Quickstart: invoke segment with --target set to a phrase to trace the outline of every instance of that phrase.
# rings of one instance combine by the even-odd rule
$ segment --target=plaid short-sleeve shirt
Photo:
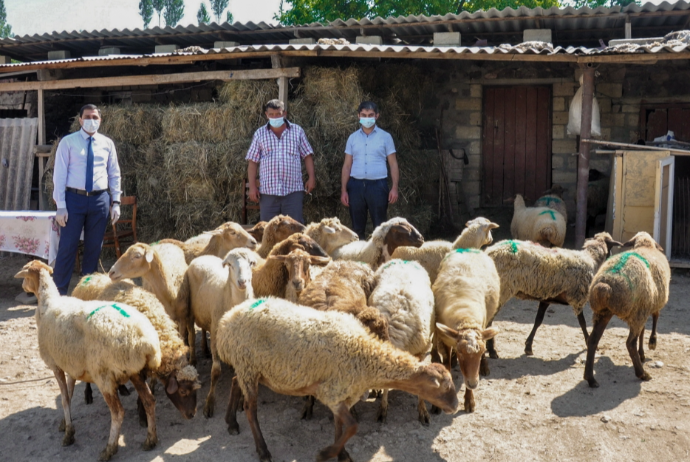
[[[297,191],[304,191],[304,186],[302,178],[301,159],[314,153],[312,148],[307,140],[304,130],[299,126],[285,120],[286,128],[279,139],[271,130],[269,124],[261,127],[256,131],[246,157],[247,160],[259,163],[260,194],[284,196]]]

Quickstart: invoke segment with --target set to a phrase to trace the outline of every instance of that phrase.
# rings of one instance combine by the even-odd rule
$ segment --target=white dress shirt
[[[349,136],[346,146],[345,153],[353,157],[353,162],[350,175],[354,178],[368,180],[376,180],[386,178],[388,175],[386,162],[388,156],[396,152],[392,136],[387,132],[376,126],[368,136],[361,128]]]
[[[79,131],[66,136],[60,141],[56,153],[53,177],[54,185],[53,198],[57,204],[58,209],[66,209],[65,195],[66,187],[84,190],[89,140],[90,135],[81,128]],[[111,201],[120,201],[121,189],[120,191],[121,178],[115,145],[111,139],[96,132],[93,137],[92,147],[94,155],[93,176],[93,191],[110,189]]]

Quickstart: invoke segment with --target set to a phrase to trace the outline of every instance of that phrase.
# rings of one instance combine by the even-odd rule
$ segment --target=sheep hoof
[[[379,410],[377,414],[377,422],[384,424],[387,422],[387,409],[381,408],[379,408]]]
[[[154,437],[148,436],[142,446],[143,451],[149,451],[155,448],[156,447],[158,442],[157,437]]]
[[[272,457],[270,453],[271,452],[266,451],[265,453],[259,453],[259,457],[261,462],[272,462]]]
[[[499,357],[498,353],[494,350],[490,351],[489,352],[489,357],[492,359],[499,359]]]
[[[63,436],[62,446],[68,446],[72,445],[75,441],[75,430],[74,428],[71,424],[70,426],[66,428],[64,438]]]
[[[88,405],[93,404],[93,394],[91,389],[90,387],[85,390],[85,394],[84,399],[85,397],[85,403]]]
[[[58,430],[60,432],[64,432],[66,428],[66,423],[64,417],[60,422]]]
[[[118,387],[118,391],[121,396],[130,396],[131,393],[125,385],[119,385]]]
[[[311,402],[307,401],[304,406],[301,415],[301,420],[310,420],[313,416],[313,405]]]
[[[599,386],[598,382],[593,378],[589,379],[585,379],[587,380],[590,387],[593,388],[598,388]]]
[[[646,359],[645,355],[642,353],[639,354],[641,362],[643,362],[644,363]]]
[[[233,423],[228,424],[227,430],[230,435],[238,435],[240,434],[240,430],[239,426],[237,422]]]
[[[338,454],[338,462],[353,462],[353,461],[348,452],[344,449]]]
[[[639,377],[642,381],[650,381],[652,378],[652,376],[646,372],[642,372],[644,373]]]
[[[656,337],[650,337],[649,341],[648,346],[650,350],[655,350],[657,345],[657,341]]]
[[[212,418],[214,414],[215,400],[213,399],[208,399],[204,407],[203,413],[206,418]]]
[[[428,413],[424,414],[420,413],[419,415],[419,419],[420,423],[424,426],[429,426],[430,422],[430,417]]]
[[[442,412],[440,408],[434,405],[432,405],[431,410],[430,409],[431,414],[441,414],[441,412]]]
[[[112,446],[109,445],[100,453],[99,458],[100,461],[107,461],[111,459],[113,455],[117,454],[118,448],[117,443]]]
[[[475,403],[473,399],[472,400],[468,400],[466,399],[464,403],[464,408],[465,412],[469,413],[473,413],[475,410]]]
[[[533,351],[531,345],[530,346],[526,346],[524,351],[525,355],[531,356],[533,355]]]

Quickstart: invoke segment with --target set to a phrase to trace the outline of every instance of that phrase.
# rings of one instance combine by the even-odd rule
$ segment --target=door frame
[[[674,195],[675,156],[669,156],[657,161],[656,169],[655,188],[654,232],[653,237],[663,248],[668,260],[671,261],[672,245],[673,201]],[[668,182],[664,186],[664,175],[666,171],[668,174]]]

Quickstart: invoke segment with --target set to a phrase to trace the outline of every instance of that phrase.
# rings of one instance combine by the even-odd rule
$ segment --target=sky
[[[67,31],[138,28],[143,28],[143,22],[138,13],[139,0],[88,0],[84,2],[67,0],[4,0],[7,13],[7,22],[12,26],[12,30],[17,36]],[[229,7],[234,16],[235,21],[244,22],[258,22],[275,23],[272,16],[279,10],[280,0],[230,0]],[[185,0],[185,15],[177,25],[198,24],[196,16],[201,0]],[[156,13],[149,27],[158,26]],[[208,9],[210,15],[210,1],[204,0]],[[161,28],[165,25],[161,17]],[[224,13],[221,22],[225,21]]]
[[[18,36],[67,31],[138,28],[143,28],[143,23],[138,13],[139,0],[88,0],[84,2],[65,0],[4,0],[7,12],[7,19],[14,33]],[[279,10],[280,0],[230,0],[229,7],[234,16],[234,20],[244,23],[249,22],[260,23],[258,22],[275,23],[272,16]],[[185,0],[185,15],[179,24],[185,26],[197,23],[196,16],[201,0]],[[159,25],[155,14],[150,27]],[[659,4],[664,0],[650,0],[651,3]],[[208,0],[203,0],[210,12],[210,4]],[[161,27],[165,21],[161,18]],[[224,14],[221,23],[225,20]]]

